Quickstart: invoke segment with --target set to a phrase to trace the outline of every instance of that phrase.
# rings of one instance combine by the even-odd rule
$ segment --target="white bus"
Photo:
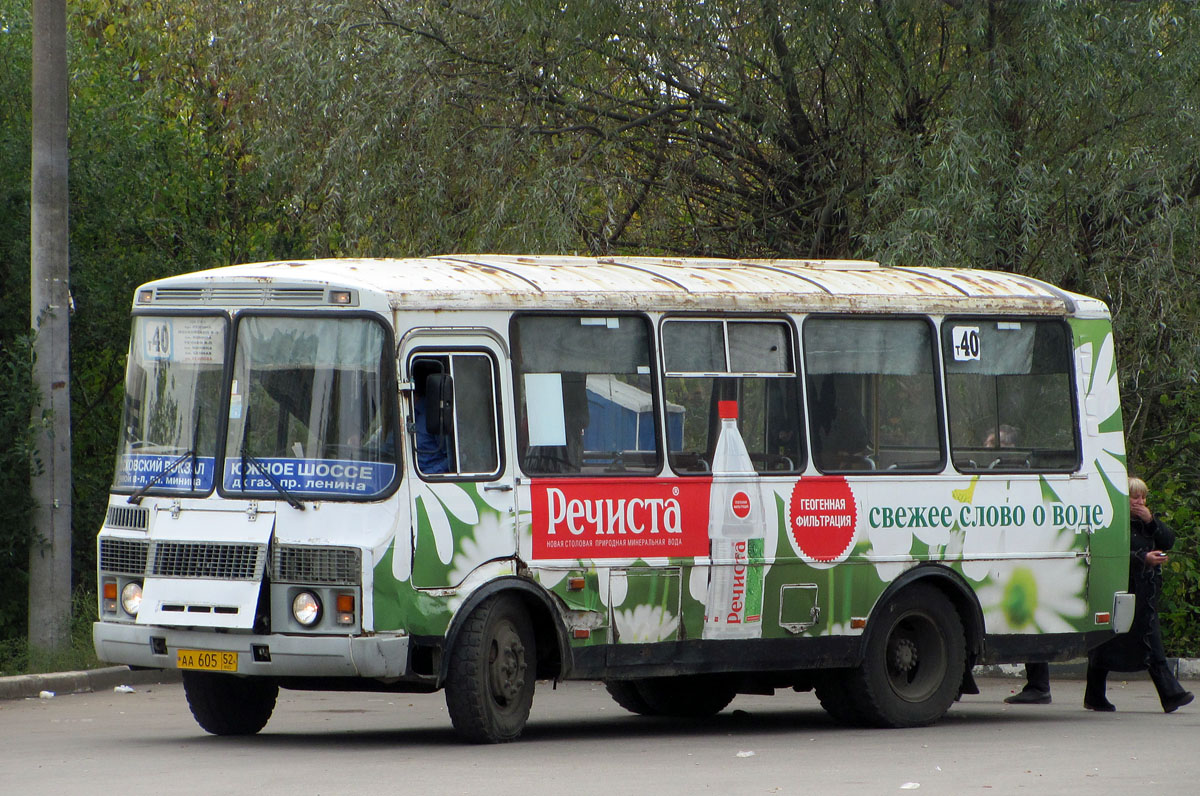
[[[1074,658],[1128,625],[1128,498],[1112,328],[1104,304],[1022,276],[959,269],[882,267],[873,262],[452,255],[431,258],[273,262],[222,268],[150,282],[135,292],[123,417],[111,500],[98,540],[99,619],[93,637],[101,660],[181,670],[189,706],[202,728],[216,734],[255,734],[269,721],[279,688],[446,693],[451,721],[464,738],[481,743],[514,740],[526,724],[537,680],[601,679],[618,704],[638,714],[703,716],[721,711],[737,694],[812,689],[830,715],[851,724],[900,727],[934,723],[973,685],[974,664]]]

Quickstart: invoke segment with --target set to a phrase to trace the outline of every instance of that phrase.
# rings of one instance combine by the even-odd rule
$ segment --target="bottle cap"
[[[736,420],[738,416],[738,407],[736,401],[728,400],[730,401],[718,401],[718,410],[719,418],[723,420],[728,419]]]

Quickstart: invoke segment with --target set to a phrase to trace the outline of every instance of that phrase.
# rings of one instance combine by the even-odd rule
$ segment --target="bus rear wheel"
[[[896,728],[928,725],[941,718],[957,698],[964,675],[966,656],[963,624],[955,608],[941,591],[929,584],[914,584],[895,596],[872,621],[876,624],[870,635],[861,667],[847,678],[855,709],[869,724]]]
[[[605,682],[605,688],[617,704],[632,713],[645,716],[657,715],[642,695],[638,687],[638,680],[610,680]]]
[[[536,673],[535,641],[528,613],[516,596],[497,595],[487,599],[471,612],[462,628],[450,657],[446,689],[447,706],[454,727],[465,739],[475,743],[497,743],[515,740],[523,730],[532,705]]]
[[[694,718],[706,717],[717,714],[729,704],[736,694],[735,687],[725,679],[716,676],[697,675],[642,679],[636,681],[636,689],[649,709],[648,715]]]
[[[278,686],[273,682],[257,678],[245,678],[224,674],[184,670],[181,676],[190,710],[200,727],[211,734],[225,736],[254,735],[264,727],[272,714],[278,694]]]

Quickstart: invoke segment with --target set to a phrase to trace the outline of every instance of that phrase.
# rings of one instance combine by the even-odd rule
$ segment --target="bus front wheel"
[[[941,591],[929,584],[914,584],[894,597],[872,621],[877,623],[868,640],[862,665],[847,678],[857,711],[870,724],[894,728],[928,725],[940,719],[958,696],[964,673],[966,656],[963,624],[955,608]]]
[[[278,694],[278,686],[273,682],[256,678],[243,678],[225,674],[184,670],[182,674],[183,685],[190,710],[200,727],[211,734],[225,736],[254,735],[264,727],[272,714]]]
[[[477,743],[497,743],[515,740],[523,730],[532,705],[536,672],[536,659],[534,635],[528,614],[521,602],[512,595],[497,595],[487,599],[471,612],[461,630],[450,657],[446,689],[447,706],[454,727],[465,739]]]

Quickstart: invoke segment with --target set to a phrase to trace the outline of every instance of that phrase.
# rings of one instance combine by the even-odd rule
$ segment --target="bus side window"
[[[696,474],[710,472],[720,426],[717,408],[721,401],[737,401],[739,430],[757,473],[801,472],[804,468],[802,416],[790,325],[778,320],[678,318],[664,320],[662,331],[668,416],[667,432],[670,461],[675,472]]]
[[[1069,334],[1064,323],[1056,320],[1002,319],[994,318],[949,318],[941,326],[952,456],[956,469],[967,472],[1073,471],[1078,464],[1072,392],[1073,373]]]
[[[634,315],[595,316],[528,314],[515,316],[512,323],[512,342],[518,418],[517,431],[521,470],[532,475],[595,474],[609,473],[654,474],[660,467],[658,422],[651,373],[650,335],[645,317]]]
[[[931,324],[923,318],[854,318],[813,316],[804,323],[804,341],[808,402],[814,462],[822,472],[941,472],[944,460]]]
[[[491,358],[482,353],[460,352],[432,355],[424,352],[410,362],[410,371],[413,384],[411,437],[418,471],[424,476],[457,476],[486,477],[499,473],[499,457],[495,371]]]

